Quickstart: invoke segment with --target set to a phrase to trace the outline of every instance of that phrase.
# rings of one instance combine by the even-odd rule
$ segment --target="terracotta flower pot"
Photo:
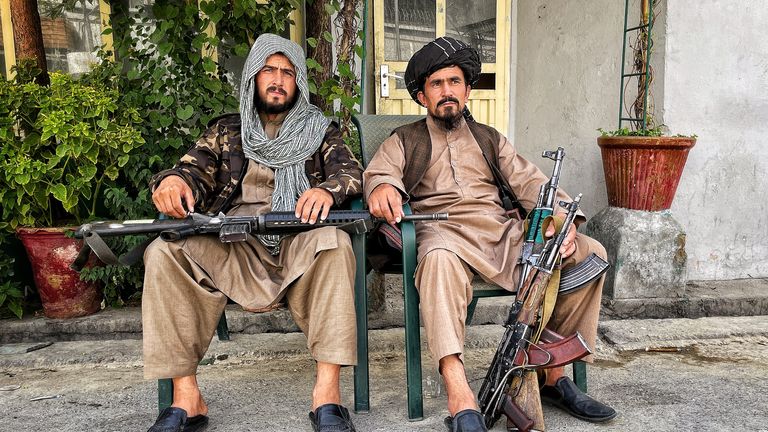
[[[102,299],[102,295],[96,283],[92,282],[81,281],[78,273],[68,267],[78,254],[81,242],[65,236],[65,228],[17,228],[16,232],[27,252],[32,269],[34,279],[43,307],[45,316],[51,318],[70,318],[92,314],[99,310]]]
[[[648,211],[658,211],[670,208],[691,147],[695,145],[696,139],[691,137],[669,137],[603,136],[598,138],[598,144],[601,149],[609,206]]]

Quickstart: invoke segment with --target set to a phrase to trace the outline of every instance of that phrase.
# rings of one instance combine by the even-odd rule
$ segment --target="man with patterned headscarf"
[[[394,224],[402,218],[402,202],[409,201],[414,213],[450,212],[450,221],[416,225],[418,264],[415,276],[429,348],[445,383],[450,414],[445,423],[451,431],[487,431],[473,393],[467,382],[463,362],[463,349],[467,308],[472,299],[472,279],[475,274],[512,292],[516,289],[520,274],[519,255],[523,238],[523,222],[518,218],[508,216],[513,208],[505,208],[493,172],[495,168],[517,197],[521,206],[530,211],[537,201],[539,189],[548,179],[537,167],[517,153],[513,144],[493,128],[475,122],[467,108],[470,91],[482,71],[478,52],[465,43],[449,37],[441,37],[426,45],[411,57],[405,73],[406,86],[413,100],[427,108],[428,118],[399,128],[381,145],[364,173],[364,188],[371,213]],[[564,335],[580,332],[589,344],[594,348],[603,282],[602,277],[567,295],[560,295],[548,327]],[[549,369],[541,395],[576,416],[592,422],[608,421],[616,415],[614,410],[582,393],[561,369]],[[565,267],[580,262],[594,252],[605,259],[605,250],[597,241],[571,230],[561,249]],[[561,191],[556,202],[570,199]],[[577,224],[585,220],[584,215],[578,215]]]
[[[196,368],[205,353],[228,298],[252,312],[272,310],[284,300],[295,321],[307,337],[308,347],[318,366],[310,420],[315,431],[354,431],[348,410],[340,405],[339,367],[356,364],[356,334],[353,284],[355,260],[348,234],[333,227],[322,227],[292,236],[265,235],[242,242],[222,243],[216,238],[196,236],[176,242],[154,241],[145,252],[146,271],[142,305],[145,379],[173,378],[173,405],[162,412],[149,432],[202,430],[208,424],[208,410],[196,381]],[[256,39],[244,66],[240,95],[240,112],[212,120],[204,134],[173,168],[157,174],[151,182],[154,203],[160,212],[179,219],[194,211],[210,214],[255,215],[271,211],[295,211],[296,216],[311,223],[326,218],[330,209],[361,193],[362,168],[342,140],[339,130],[318,108],[310,104],[304,53],[299,45],[275,35],[265,34]]]

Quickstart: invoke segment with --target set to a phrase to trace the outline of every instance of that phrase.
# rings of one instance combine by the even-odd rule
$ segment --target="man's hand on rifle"
[[[561,258],[565,259],[572,255],[575,251],[576,247],[575,243],[575,239],[577,230],[574,225],[569,231],[562,245],[560,250]],[[555,224],[549,224],[545,233],[546,238],[550,238],[556,235],[555,228]],[[565,220],[567,213],[563,212],[559,212],[557,216],[563,220]]]
[[[318,214],[321,221],[326,219],[334,202],[332,194],[327,190],[320,188],[312,188],[305,191],[300,197],[296,205],[295,216],[301,219],[302,223],[308,222],[313,225],[318,219]]]
[[[191,188],[182,178],[176,175],[172,175],[163,179],[153,193],[152,199],[157,209],[162,213],[175,218],[182,218],[186,217],[188,212],[193,212],[195,201]]]
[[[370,213],[375,217],[384,219],[393,225],[399,222],[404,215],[402,208],[402,197],[399,191],[390,184],[384,183],[379,185],[373,190],[368,199],[368,205]]]

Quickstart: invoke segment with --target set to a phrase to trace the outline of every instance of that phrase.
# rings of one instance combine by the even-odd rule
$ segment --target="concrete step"
[[[744,317],[711,317],[687,319],[611,320],[599,323],[599,336],[595,353],[598,360],[621,361],[621,353],[639,351],[679,352],[689,347],[723,343],[726,339],[735,338],[765,347],[768,343],[768,316]],[[0,368],[40,368],[79,365],[126,366],[142,367],[142,342],[137,339],[113,340],[8,343],[0,345]],[[308,358],[307,340],[301,332],[285,333],[233,334],[231,341],[220,341],[214,337],[201,364],[254,364],[266,360]],[[403,328],[376,329],[369,332],[369,358],[385,361],[389,357],[403,355],[405,348]],[[499,325],[477,325],[468,327],[465,346],[467,351],[493,352],[497,347],[505,328]],[[422,361],[430,365],[429,355],[422,328]]]
[[[712,316],[747,316],[768,315],[768,280],[764,279],[688,283],[684,297],[667,299],[637,299],[605,300],[600,321],[624,319],[698,318]],[[141,309],[137,307],[107,308],[90,316],[68,319],[51,319],[40,316],[0,320],[0,343],[141,339]],[[237,334],[287,333],[299,332],[288,310],[284,308],[265,313],[252,313],[244,311],[237,305],[231,304],[225,309],[230,333]],[[369,329],[384,329],[404,326],[402,295],[389,293],[369,314]],[[506,318],[512,297],[481,298],[476,309],[473,325],[502,324]]]

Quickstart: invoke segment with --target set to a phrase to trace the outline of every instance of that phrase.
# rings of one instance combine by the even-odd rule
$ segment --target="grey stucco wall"
[[[583,193],[583,208],[588,215],[593,215],[607,204],[600,152],[596,142],[597,128],[611,129],[616,127],[618,108],[621,23],[623,19],[623,2],[606,0],[583,2],[571,2],[552,0],[526,0],[513,2],[517,12],[516,70],[514,107],[512,111],[515,143],[522,154],[536,163],[547,173],[551,173],[551,163],[538,157],[542,150],[563,146],[566,150],[566,160],[563,167],[561,186],[571,194]]]
[[[763,143],[768,133],[768,40],[764,23],[768,22],[768,8],[763,0],[706,0],[694,3],[671,0],[664,5],[655,30],[657,46],[654,52],[656,68],[655,99],[659,120],[668,126],[672,134],[698,134],[698,142],[691,151],[671,212],[687,231],[688,280],[732,279],[768,276],[768,202],[767,157]],[[525,0],[512,3],[516,10],[516,34],[513,38],[515,90],[511,112],[514,139],[520,151],[549,173],[552,165],[537,157],[542,150],[562,145],[568,152],[561,185],[570,193],[584,192],[584,209],[589,217],[607,205],[596,128],[615,129],[617,125],[621,47],[624,2],[613,0],[570,2],[555,0]]]
[[[672,133],[697,134],[699,138],[689,157],[672,209],[675,216],[686,228],[688,239],[688,275],[690,279],[726,279],[768,276],[768,176],[768,158],[765,141],[768,136],[768,43],[766,25],[768,21],[768,4],[763,0],[706,0],[697,2],[695,7],[685,2],[671,0],[668,6],[665,78],[664,120]]]

